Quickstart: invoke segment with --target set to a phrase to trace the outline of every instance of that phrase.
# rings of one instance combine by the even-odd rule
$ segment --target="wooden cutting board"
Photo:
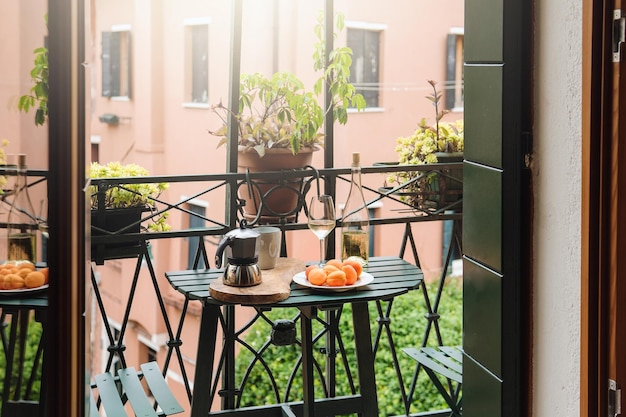
[[[249,287],[239,287],[229,286],[224,284],[222,278],[218,278],[211,283],[209,289],[211,297],[217,300],[230,303],[251,305],[254,304],[271,304],[288,298],[290,294],[290,286],[294,275],[299,272],[305,270],[305,264],[302,260],[290,258],[279,258],[275,268],[261,271],[262,282],[257,285]]]

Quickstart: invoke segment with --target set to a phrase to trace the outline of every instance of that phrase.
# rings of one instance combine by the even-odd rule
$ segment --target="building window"
[[[99,156],[101,137],[96,135],[92,135],[90,139],[91,147],[91,162],[98,162],[99,160]]]
[[[147,347],[147,362],[156,362],[157,360],[157,354],[156,350],[149,347]]]
[[[202,269],[206,267],[203,258],[200,256],[197,267],[195,264],[196,255],[199,247],[199,241],[200,237],[196,236],[188,237],[188,256],[187,269]],[[206,207],[205,206],[189,203],[188,210],[196,215],[189,214],[189,229],[198,228],[205,228]]]
[[[350,82],[355,86],[358,93],[362,94],[366,102],[366,107],[379,107],[380,78],[380,49],[381,29],[375,26],[371,27],[355,24],[351,27],[348,23],[347,26],[347,46],[351,48],[353,53],[352,58],[352,64],[350,70]]]
[[[464,52],[464,41],[463,28],[453,29],[452,33],[448,34],[447,39],[447,59],[446,74],[445,99],[446,109],[453,111],[462,111],[464,106],[463,83],[464,83],[463,74]]]
[[[209,64],[208,60],[209,44],[209,27],[207,19],[195,19],[186,22],[186,42],[185,49],[186,53],[185,60],[186,65],[185,88],[186,102],[204,104],[208,103],[208,74]]]
[[[102,33],[102,96],[109,97],[131,97],[131,51],[130,30],[129,26],[114,27],[112,31]]]

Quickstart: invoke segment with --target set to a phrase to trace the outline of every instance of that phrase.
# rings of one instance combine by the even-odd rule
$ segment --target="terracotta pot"
[[[248,220],[256,219],[260,208],[259,224],[276,223],[282,218],[293,221],[298,210],[299,194],[303,183],[302,179],[290,179],[286,178],[281,181],[275,180],[258,179],[253,181],[252,191],[249,191],[248,184],[244,184],[239,187],[238,196],[246,200],[246,204],[244,208],[244,214]],[[243,151],[244,147],[239,147],[238,158],[238,171],[243,173],[247,170],[252,173],[261,172],[301,169],[311,164],[313,152],[318,149],[307,148],[303,149],[297,154],[293,155],[290,149],[268,149],[262,158],[255,150]],[[263,205],[261,209],[261,201],[263,201]]]

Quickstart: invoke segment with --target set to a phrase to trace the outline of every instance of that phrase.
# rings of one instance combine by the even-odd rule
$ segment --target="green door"
[[[528,276],[527,241],[525,235],[528,231],[525,206],[526,173],[525,156],[530,143],[525,132],[530,131],[530,56],[528,36],[530,29],[530,2],[514,0],[466,0],[465,25],[465,135],[463,247],[464,255],[464,352],[463,417],[526,416],[522,387],[525,376],[523,366],[524,323]]]

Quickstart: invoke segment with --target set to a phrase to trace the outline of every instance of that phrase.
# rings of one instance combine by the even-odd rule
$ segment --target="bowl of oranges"
[[[374,277],[370,274],[364,271],[362,266],[358,261],[349,259],[343,261],[336,259],[331,259],[323,265],[311,264],[305,270],[293,276],[293,281],[300,285],[315,289],[330,291],[346,291],[367,285],[373,281]]]
[[[9,261],[0,265],[0,294],[21,294],[27,292],[37,292],[48,288],[48,268],[43,268],[37,269],[34,263],[27,261]]]

